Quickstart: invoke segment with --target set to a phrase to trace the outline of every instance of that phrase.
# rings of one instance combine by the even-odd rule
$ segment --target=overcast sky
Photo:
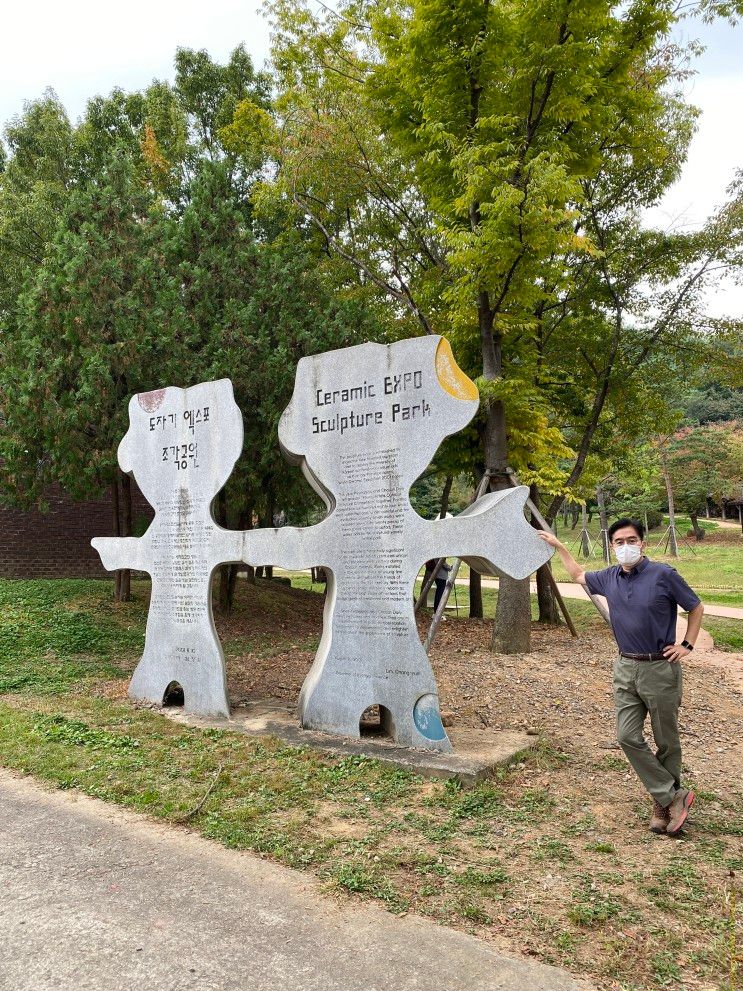
[[[269,30],[257,4],[238,0],[132,0],[125,6],[93,0],[28,0],[5,6],[0,37],[0,126],[22,110],[24,101],[38,97],[46,87],[53,87],[74,121],[84,112],[86,99],[119,86],[127,90],[145,87],[153,78],[173,79],[173,55],[178,46],[205,48],[220,61],[242,40],[259,68],[268,55]],[[725,190],[737,168],[743,168],[743,129],[740,124],[743,107],[743,28],[720,23],[710,26],[697,24],[683,28],[685,37],[700,37],[708,51],[696,62],[697,76],[686,85],[689,99],[703,110],[683,177],[647,219],[656,225],[696,227],[725,199]],[[710,298],[709,310],[715,315],[743,316],[743,288],[727,284]]]

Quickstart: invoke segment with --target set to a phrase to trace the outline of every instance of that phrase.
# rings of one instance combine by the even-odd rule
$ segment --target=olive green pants
[[[681,747],[678,726],[678,711],[682,695],[682,673],[680,664],[666,661],[636,661],[620,656],[615,660],[613,681],[618,741],[631,765],[650,795],[664,807],[669,805],[680,785],[681,769]],[[644,740],[643,729],[648,712],[657,751],[653,753]]]

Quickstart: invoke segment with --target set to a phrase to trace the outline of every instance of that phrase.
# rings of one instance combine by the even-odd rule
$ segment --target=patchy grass
[[[441,640],[449,671],[464,671],[481,707],[493,691],[488,680],[498,673],[497,711],[508,712],[523,701],[542,732],[538,747],[517,756],[489,781],[469,790],[452,781],[430,781],[361,756],[339,757],[221,730],[190,728],[126,700],[124,686],[142,645],[149,584],[136,581],[132,603],[114,605],[109,582],[0,582],[0,759],[5,767],[174,823],[182,822],[213,789],[189,825],[228,847],[250,850],[318,877],[329,890],[350,898],[377,900],[393,912],[412,911],[575,971],[608,988],[660,988],[678,984],[677,970],[700,988],[722,983],[729,969],[730,932],[726,899],[741,867],[741,805],[732,770],[700,787],[692,832],[683,844],[651,836],[624,758],[604,750],[605,719],[587,678],[602,679],[606,633],[585,603],[586,639],[558,649],[565,631],[534,634],[540,650],[524,660],[481,658],[473,644],[486,628],[452,618]],[[315,645],[321,601],[308,591],[241,584],[235,614],[220,624],[231,672],[263,688],[300,670]],[[715,695],[704,695],[700,704],[709,708]]]
[[[728,619],[715,617],[704,617],[703,628],[712,636],[715,646],[722,650],[738,653],[743,653],[743,620]]]

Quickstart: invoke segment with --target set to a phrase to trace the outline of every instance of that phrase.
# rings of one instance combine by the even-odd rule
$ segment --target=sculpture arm
[[[121,569],[129,569],[149,571],[149,558],[145,538],[129,537],[98,537],[91,540],[91,544],[99,554],[104,568],[109,571]]]
[[[304,528],[298,527],[265,528],[246,531],[244,537],[243,561],[251,566],[272,565],[290,570],[302,570],[319,565],[331,566],[329,551],[333,543],[329,534],[330,517],[317,525]]]
[[[245,535],[246,531],[235,531],[216,526],[210,541],[210,556],[214,566],[221,564],[242,562],[243,558]]]
[[[537,531],[527,523],[523,510],[529,491],[526,485],[484,495],[457,517],[425,522],[421,533],[420,550],[422,560],[447,556],[469,559],[480,570],[502,573],[518,579],[528,577],[551,558],[553,550],[537,536]]]

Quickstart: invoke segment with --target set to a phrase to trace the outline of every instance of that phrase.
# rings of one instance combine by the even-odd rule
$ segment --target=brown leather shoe
[[[670,819],[669,808],[663,806],[656,800],[653,801],[653,810],[650,821],[649,826],[650,831],[657,834],[666,834],[668,824]]]
[[[675,836],[679,833],[687,818],[689,810],[695,799],[695,792],[684,789],[678,789],[671,804],[668,806],[669,820],[666,830],[668,836]]]

